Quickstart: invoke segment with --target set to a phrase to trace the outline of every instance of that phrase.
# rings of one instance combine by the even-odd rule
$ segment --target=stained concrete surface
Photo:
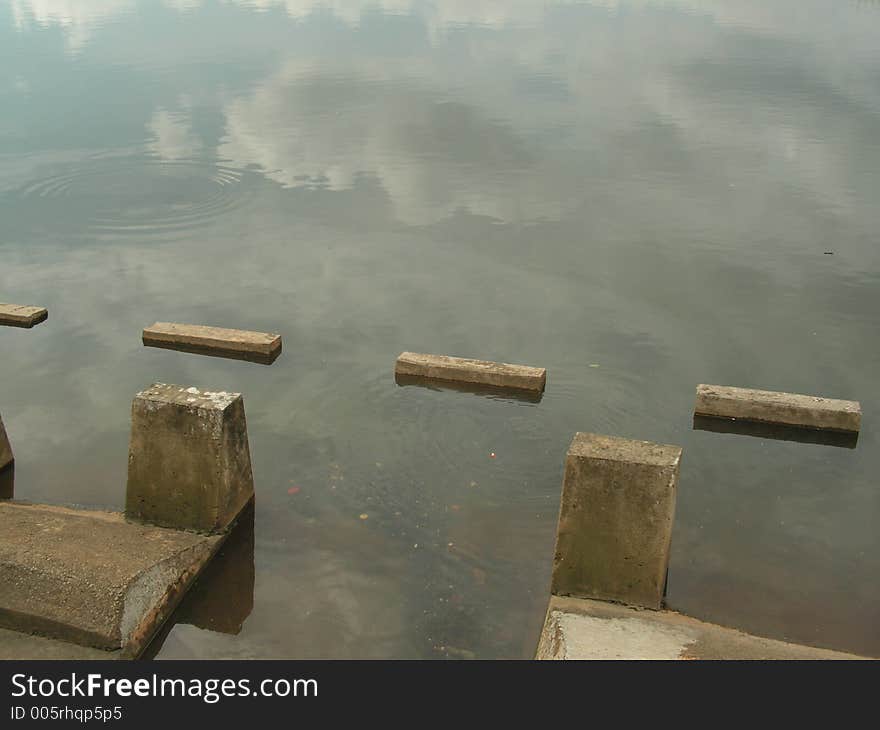
[[[659,609],[664,595],[675,507],[676,488],[681,454],[681,447],[577,432],[568,451],[561,500],[552,581],[552,594],[619,601]]]
[[[34,634],[104,650],[120,650],[125,655],[135,656],[140,653],[182,597],[186,589],[211,558],[223,538],[219,536],[206,536],[127,522],[121,514],[9,502],[0,503],[0,628]]]
[[[225,530],[254,495],[254,488],[243,399],[240,394],[157,383],[136,396],[133,402],[125,515],[131,519],[172,528],[212,533]]]
[[[707,623],[670,611],[639,610],[618,604],[590,600],[552,596],[536,653],[536,659],[569,660],[674,660],[685,659],[722,660],[797,660],[864,659],[859,656],[754,636],[732,629]]]

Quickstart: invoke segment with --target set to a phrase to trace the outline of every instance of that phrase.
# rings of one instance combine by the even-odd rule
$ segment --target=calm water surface
[[[545,609],[564,455],[578,429],[680,444],[685,447],[669,583],[669,604],[697,616],[773,636],[880,655],[880,512],[877,381],[880,298],[880,4],[866,0],[596,0],[592,2],[357,0],[153,0],[0,0],[0,300],[48,306],[51,319],[33,330],[0,330],[0,409],[16,450],[16,497],[115,508],[123,505],[130,399],[155,380],[245,393],[258,497],[253,528],[239,536],[157,648],[158,657],[527,657],[533,651]],[[691,422],[694,388],[701,381],[861,399],[865,427],[855,450],[694,430]],[[394,384],[393,361],[402,349],[453,354],[548,367],[548,389],[540,404]],[[140,330],[157,319],[282,332],[286,351],[272,367],[142,348]]]

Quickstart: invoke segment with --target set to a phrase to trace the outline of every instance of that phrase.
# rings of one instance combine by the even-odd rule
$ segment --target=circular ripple
[[[242,173],[236,169],[189,161],[168,161],[120,158],[115,160],[104,160],[60,174],[29,183],[18,190],[14,197],[24,202],[63,202],[75,206],[74,214],[86,216],[88,229],[98,234],[121,235],[150,235],[181,231],[207,225],[236,208],[242,202],[241,189]]]

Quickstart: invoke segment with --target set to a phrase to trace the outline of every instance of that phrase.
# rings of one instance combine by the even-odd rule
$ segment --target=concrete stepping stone
[[[30,328],[44,321],[48,318],[48,311],[44,308],[33,306],[9,304],[0,303],[0,325],[24,328]]]
[[[858,402],[805,395],[725,386],[700,384],[697,389],[694,413],[697,416],[747,420],[782,425],[815,429],[825,429],[842,432],[859,433],[861,424],[861,408]]]
[[[526,366],[455,357],[407,352],[402,352],[396,361],[395,372],[396,377],[416,377],[435,380],[476,384],[508,389],[518,389],[541,392],[546,388],[546,369]]]
[[[282,348],[282,340],[280,335],[276,334],[198,325],[157,322],[143,330],[142,337],[143,344],[147,346],[256,362],[263,364],[271,364],[280,355]]]

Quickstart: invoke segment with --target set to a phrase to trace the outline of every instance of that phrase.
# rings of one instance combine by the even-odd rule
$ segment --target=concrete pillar
[[[243,399],[240,394],[208,391],[172,385],[156,384],[136,396],[133,402],[126,503],[126,518],[167,527],[211,533],[225,530],[253,496],[253,482]]]
[[[577,432],[569,449],[566,462],[552,580],[552,594],[608,600],[657,609],[663,606],[681,451],[679,447]]]
[[[0,416],[0,470],[2,470],[13,462],[13,453],[2,420],[2,416]]]

